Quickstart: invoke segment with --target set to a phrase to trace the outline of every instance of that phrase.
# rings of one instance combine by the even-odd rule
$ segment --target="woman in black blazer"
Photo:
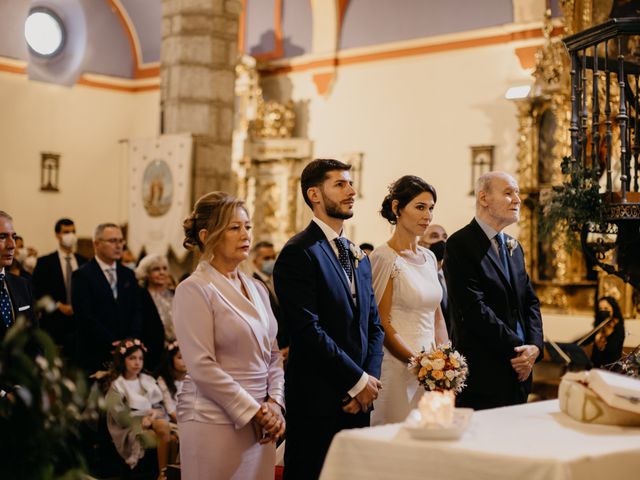
[[[172,342],[175,338],[171,311],[174,293],[169,287],[170,278],[167,259],[161,255],[150,255],[143,258],[136,269],[136,274],[140,287],[139,291],[142,314],[142,328],[141,339],[148,349],[145,359],[145,368],[153,371],[159,364],[164,348],[165,342]]]

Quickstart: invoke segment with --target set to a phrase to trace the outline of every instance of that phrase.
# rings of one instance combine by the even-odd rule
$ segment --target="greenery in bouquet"
[[[20,317],[15,325],[9,329],[0,345],[0,388],[3,392],[0,401],[0,462],[3,479],[42,480],[86,478],[84,474],[86,467],[82,452],[80,430],[82,422],[97,420],[102,399],[96,389],[89,391],[81,373],[66,370],[50,337],[43,331],[28,327],[24,319]]]
[[[408,365],[408,369],[416,375],[419,383],[423,386],[426,391],[453,391],[458,393],[465,387],[465,383],[468,373],[468,367],[465,358],[460,353],[453,349],[451,343],[438,345],[435,349],[427,352],[423,349],[421,353],[411,359]]]

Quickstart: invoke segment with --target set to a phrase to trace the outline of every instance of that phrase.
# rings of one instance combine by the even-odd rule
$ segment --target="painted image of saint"
[[[148,214],[153,217],[164,215],[171,208],[173,193],[173,178],[169,166],[164,160],[156,159],[149,163],[145,169],[143,176],[142,192],[143,200],[143,204]]]

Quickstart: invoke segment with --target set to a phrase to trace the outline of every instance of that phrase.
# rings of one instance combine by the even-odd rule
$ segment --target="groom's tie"
[[[349,257],[349,253],[348,240],[343,237],[337,237],[335,240],[338,249],[339,255],[339,261],[347,276],[350,282],[352,279],[352,268],[351,263]]]
[[[508,281],[513,287],[510,276],[509,263],[506,244],[503,232],[499,232],[495,236],[501,261]],[[523,329],[520,320],[516,317],[516,334],[524,343],[525,337]]]

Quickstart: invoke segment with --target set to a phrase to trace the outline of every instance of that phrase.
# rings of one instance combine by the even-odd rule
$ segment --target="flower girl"
[[[163,358],[157,371],[157,382],[163,394],[163,403],[170,418],[172,423],[177,423],[176,414],[177,396],[181,390],[186,373],[186,366],[176,340],[166,346]]]
[[[167,464],[170,438],[170,428],[167,415],[162,405],[163,395],[154,378],[142,372],[146,347],[137,339],[125,339],[118,343],[114,354],[111,375],[112,381],[106,396],[107,410],[107,425],[117,451],[131,468],[135,467],[147,448],[157,448],[158,463],[160,475],[158,479],[163,479]]]

